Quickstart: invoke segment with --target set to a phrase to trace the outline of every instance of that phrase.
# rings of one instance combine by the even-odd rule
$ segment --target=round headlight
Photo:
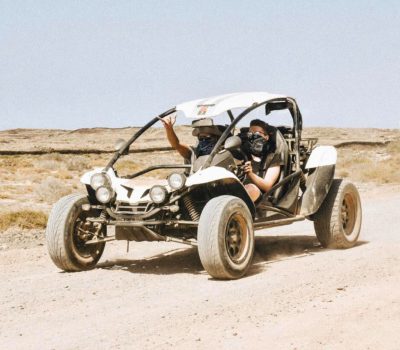
[[[177,190],[183,188],[185,184],[186,178],[184,174],[180,173],[172,173],[168,178],[168,182],[171,188],[175,190]]]
[[[96,197],[98,201],[105,204],[106,203],[110,202],[114,195],[114,194],[113,190],[105,186],[100,186],[96,191]]]
[[[97,190],[99,187],[104,186],[109,184],[109,180],[107,175],[103,173],[97,173],[93,175],[92,176],[90,181],[91,187],[95,190]]]
[[[157,204],[163,203],[166,199],[168,194],[167,190],[164,186],[156,185],[151,188],[149,194],[152,201]]]

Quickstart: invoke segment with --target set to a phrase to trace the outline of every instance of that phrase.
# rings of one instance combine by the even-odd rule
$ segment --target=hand
[[[246,161],[248,162],[245,162],[243,166],[243,170],[245,174],[249,175],[253,174],[253,170],[252,168],[251,161]]]
[[[174,124],[175,124],[176,118],[176,114],[174,113],[163,118],[159,118],[163,124],[165,128],[169,128],[172,129]]]

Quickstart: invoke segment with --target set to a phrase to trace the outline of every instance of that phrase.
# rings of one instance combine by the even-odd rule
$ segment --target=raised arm
[[[182,157],[186,159],[190,159],[191,155],[191,150],[189,146],[185,144],[181,143],[174,130],[173,126],[175,123],[176,119],[176,115],[170,115],[159,120],[163,121],[162,122],[166,131],[166,135],[168,140],[170,144]]]

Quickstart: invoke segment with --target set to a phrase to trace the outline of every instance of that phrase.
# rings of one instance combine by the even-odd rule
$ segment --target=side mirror
[[[118,151],[122,149],[126,143],[127,142],[123,139],[117,139],[117,141],[115,143],[114,147],[115,151]],[[125,152],[124,151],[123,155],[127,155],[129,152],[129,148],[127,148]]]
[[[224,147],[227,150],[232,150],[239,149],[242,143],[242,142],[239,136],[232,136],[228,138],[227,138],[225,142]]]

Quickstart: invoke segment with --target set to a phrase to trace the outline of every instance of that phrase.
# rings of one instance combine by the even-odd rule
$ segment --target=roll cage
[[[294,141],[292,152],[295,156],[295,171],[300,171],[300,143],[302,128],[302,117],[296,102],[292,97],[275,97],[259,102],[255,102],[246,108],[235,118],[230,108],[225,110],[226,111],[231,121],[230,125],[226,129],[220,137],[205,163],[204,162],[203,168],[209,167],[212,161],[224,142],[231,134],[231,132],[240,121],[252,111],[262,106],[265,106],[266,114],[273,110],[280,110],[287,109],[289,110],[293,120],[293,125],[292,134]],[[116,151],[111,159],[104,169],[104,173],[115,164],[119,158],[127,152],[132,143],[134,143],[143,133],[154,125],[158,121],[180,110],[179,105],[164,112],[150,120],[150,121],[135,133],[120,149]],[[143,171],[134,175],[136,177],[148,171]],[[173,166],[170,165],[165,167],[171,168]],[[183,167],[178,165],[177,164],[176,168]]]

